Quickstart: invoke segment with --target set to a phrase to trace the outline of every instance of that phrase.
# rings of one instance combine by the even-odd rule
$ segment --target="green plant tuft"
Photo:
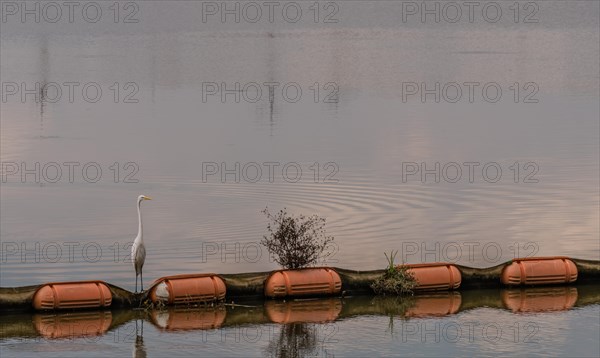
[[[415,278],[406,265],[395,265],[395,258],[397,254],[397,251],[392,251],[389,256],[385,252],[384,254],[388,263],[386,270],[383,275],[374,281],[371,285],[371,287],[376,294],[381,295],[400,295],[413,294],[413,290],[417,283]]]

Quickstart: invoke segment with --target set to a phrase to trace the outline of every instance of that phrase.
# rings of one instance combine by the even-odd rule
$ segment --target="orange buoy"
[[[459,292],[446,292],[442,293],[438,293],[424,296],[414,296],[415,304],[407,310],[406,317],[432,317],[443,316],[457,313],[459,311],[462,301],[461,296]]]
[[[309,322],[314,323],[332,321],[338,317],[342,309],[342,302],[338,299],[328,299],[326,300],[308,300],[283,302],[279,301],[269,301],[265,302],[266,313],[269,319],[275,323],[282,323]]]
[[[150,297],[153,303],[163,302],[171,305],[176,304],[184,304],[215,301],[224,299],[226,292],[226,286],[223,280],[214,274],[186,274],[184,275],[177,275],[160,278],[154,283],[150,293]]]
[[[554,287],[552,288],[537,288],[515,289],[504,290],[501,294],[504,306],[514,312],[533,312],[556,311],[568,310],[574,306],[578,297],[578,292],[576,287]]]
[[[456,289],[460,286],[461,280],[461,274],[457,267],[451,264],[445,263],[427,263],[425,264],[408,264],[408,269],[414,276],[417,282],[417,286],[413,289],[417,291],[434,290],[449,290]]]
[[[112,300],[112,295],[110,290],[104,282],[100,281],[80,281],[78,282],[48,283],[39,288],[35,293],[33,299],[33,307],[37,310],[68,309],[99,308],[110,307]]]
[[[112,322],[112,315],[111,311],[107,310],[106,311],[82,312],[67,315],[61,314],[62,315],[50,314],[35,314],[33,318],[34,325],[39,334],[46,338],[70,338],[81,337],[100,336],[107,332]]]
[[[153,311],[151,315],[151,321],[157,326],[166,331],[188,330],[194,330],[213,329],[221,327],[226,317],[226,309],[202,310],[192,310],[186,309],[184,310],[170,309],[168,310]]]
[[[340,293],[341,289],[341,279],[338,273],[334,270],[330,268],[303,268],[305,269],[285,270],[280,270],[272,272],[267,279],[265,285],[265,296],[275,298],[275,297],[298,296],[322,296]]]
[[[537,285],[560,284],[575,282],[577,278],[577,266],[567,257],[560,257],[541,257],[521,258],[513,259],[511,264],[505,266],[502,271],[501,278],[502,283],[506,285]]]

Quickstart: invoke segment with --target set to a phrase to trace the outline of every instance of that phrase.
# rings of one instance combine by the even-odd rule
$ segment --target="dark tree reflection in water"
[[[275,336],[269,343],[265,350],[265,354],[271,357],[285,357],[296,358],[321,356],[330,357],[325,348],[325,344],[327,340],[324,327],[328,325],[309,323],[290,323],[282,326],[279,334]]]

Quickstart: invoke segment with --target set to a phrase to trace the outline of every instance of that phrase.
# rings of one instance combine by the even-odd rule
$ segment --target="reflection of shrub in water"
[[[409,310],[415,306],[416,300],[414,296],[405,296],[401,297],[396,296],[396,297],[374,297],[371,303],[376,309],[376,311],[389,316],[398,316],[401,318],[405,318]]]
[[[318,356],[318,340],[318,326],[315,324],[297,323],[283,325],[279,335],[274,337],[269,343],[265,351],[268,356],[275,357],[289,357],[296,358],[310,356]]]
[[[407,314],[411,308],[413,308],[416,304],[416,299],[412,296],[397,296],[393,297],[376,297],[372,300],[371,304],[375,307],[377,311],[389,316],[388,328],[385,331],[389,331],[392,336],[394,335],[394,318],[397,317],[402,320],[409,319]]]

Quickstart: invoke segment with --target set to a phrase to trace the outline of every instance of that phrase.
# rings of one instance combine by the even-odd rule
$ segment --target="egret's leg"
[[[136,273],[135,280],[135,293],[137,293],[137,275]]]
[[[141,292],[143,292],[143,275],[141,269],[140,272],[140,278],[141,288]]]

